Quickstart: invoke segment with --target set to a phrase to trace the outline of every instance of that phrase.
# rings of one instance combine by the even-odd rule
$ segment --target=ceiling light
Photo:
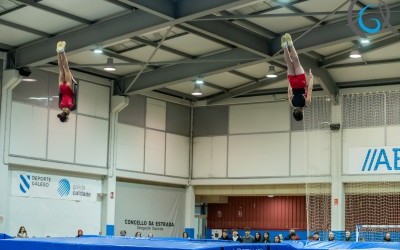
[[[107,58],[107,64],[104,68],[105,71],[114,71],[116,70],[114,66],[113,59],[114,58]]]
[[[266,76],[268,78],[276,78],[277,76],[275,69],[275,66],[269,66],[269,69]]]
[[[24,78],[23,77],[22,81],[27,82],[35,82],[38,80],[31,78],[26,78],[28,77]]]
[[[273,198],[275,196],[273,195],[268,195],[269,198]]]
[[[203,77],[199,76],[198,76],[195,81],[196,84],[203,84],[204,82],[204,81]]]
[[[369,42],[371,41],[367,38],[361,38],[360,43],[364,45],[371,43]]]
[[[361,54],[358,48],[354,48],[351,52],[350,54],[350,58],[354,58],[353,59],[357,58],[361,58]]]
[[[97,45],[93,52],[97,54],[102,54],[103,52],[102,48],[100,47],[102,46]]]
[[[197,96],[201,96],[202,94],[202,92],[200,86],[197,84],[195,84],[195,86],[192,92],[192,95]]]

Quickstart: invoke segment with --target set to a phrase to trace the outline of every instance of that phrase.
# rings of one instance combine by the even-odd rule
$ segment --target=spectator
[[[218,239],[221,240],[232,240],[231,236],[230,238],[227,231],[228,230],[223,229],[225,230],[222,230],[222,234],[220,238]]]
[[[77,233],[77,236],[75,237],[82,237],[83,235],[83,230],[79,229]]]
[[[385,235],[384,239],[382,240],[386,242],[391,242],[391,236],[389,232],[388,231]]]
[[[232,240],[236,242],[236,241],[238,242],[242,242],[242,238],[238,235],[238,233],[237,229],[233,229],[232,232]]]
[[[279,240],[280,238],[280,243],[284,241],[284,238],[282,234],[278,234]]]
[[[289,232],[289,234],[286,238],[286,240],[300,240],[299,236],[297,235],[294,229],[290,229]]]
[[[28,238],[28,235],[26,230],[24,226],[21,226],[18,232],[17,237],[18,238]]]
[[[269,236],[269,232],[264,232],[263,237],[263,238],[262,242],[265,243],[270,243],[271,242]]]
[[[346,231],[345,233],[345,237],[344,241],[351,241],[351,235],[350,231]]]
[[[126,237],[126,230],[121,230],[120,232],[120,236],[124,237],[125,235]]]
[[[320,237],[319,232],[314,232],[313,237],[312,235],[312,240],[316,241],[320,241]]]
[[[274,237],[274,243],[281,243],[281,240],[279,236],[280,235]]]
[[[188,233],[187,232],[183,232],[182,237],[185,238],[189,238],[188,235]]]
[[[256,243],[261,243],[262,241],[261,235],[260,232],[256,232],[255,234],[254,241]]]
[[[141,232],[140,233],[139,231],[135,233],[135,237],[137,238],[141,238],[142,237]]]
[[[328,235],[328,241],[335,241],[335,237],[333,232],[331,230]]]
[[[249,227],[246,227],[245,230],[245,237],[242,238],[242,242],[245,243],[254,243],[254,237],[250,234],[251,232]]]
[[[153,238],[154,237],[152,233],[150,231],[148,234],[148,238]]]

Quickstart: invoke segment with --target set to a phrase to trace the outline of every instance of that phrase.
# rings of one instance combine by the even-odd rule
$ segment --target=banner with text
[[[392,147],[368,147],[350,148],[349,151],[348,174],[387,174],[400,173],[400,146],[395,147],[391,146]]]
[[[86,201],[91,201],[95,202],[97,199],[97,193],[101,193],[101,182],[96,180],[87,179],[52,175],[32,173],[28,172],[14,171],[12,173],[12,184],[11,193],[15,196],[24,196],[42,198],[58,199]]]

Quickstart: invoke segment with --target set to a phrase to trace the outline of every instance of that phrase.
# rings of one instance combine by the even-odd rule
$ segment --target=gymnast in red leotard
[[[66,45],[65,41],[61,41],[57,43],[58,62],[59,72],[59,107],[62,112],[57,115],[61,122],[68,122],[68,117],[71,111],[74,110],[74,86],[73,88],[74,81],[73,77],[68,65],[68,61],[65,52],[65,45]]]

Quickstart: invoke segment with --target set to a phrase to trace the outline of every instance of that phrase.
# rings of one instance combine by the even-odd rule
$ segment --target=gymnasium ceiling
[[[359,37],[348,26],[347,15],[351,0],[149,0],[0,0],[0,50],[7,52],[9,69],[27,66],[34,68],[55,68],[56,60],[55,47],[58,40],[65,40],[68,44],[66,50],[72,69],[115,80],[114,94],[158,93],[194,101],[202,100],[211,105],[232,98],[281,94],[287,91],[286,71],[280,46],[280,36],[287,32],[291,33],[304,68],[312,68],[315,77],[315,89],[323,90],[327,95],[336,95],[339,88],[400,84],[400,38],[387,28],[369,38],[370,44],[362,45]],[[391,16],[389,22],[397,31],[400,27],[400,0],[383,0],[390,8]],[[203,95],[198,97],[191,95],[197,75],[202,76],[205,82],[201,86]],[[361,0],[355,2],[354,13],[367,5],[377,3],[377,0]],[[116,70],[112,73],[103,70],[108,58],[113,58]],[[355,47],[359,47],[363,57],[350,60],[349,53]],[[275,66],[278,77],[273,79],[265,77],[269,66]],[[103,54],[96,54],[92,51],[98,46],[102,46]]]

